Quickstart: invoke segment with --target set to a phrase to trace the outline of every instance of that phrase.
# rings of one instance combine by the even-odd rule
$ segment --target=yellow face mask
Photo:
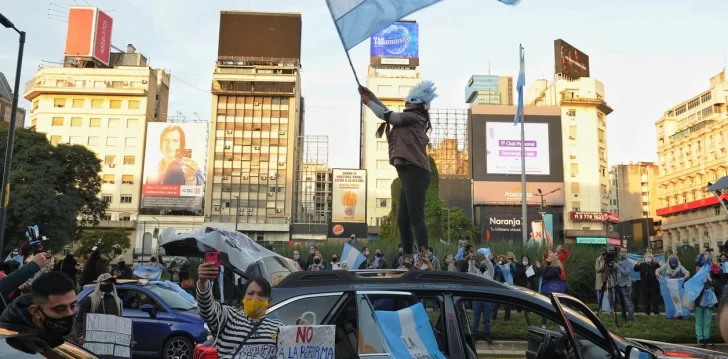
[[[260,300],[243,298],[242,302],[244,311],[247,316],[252,319],[257,319],[262,318],[265,314],[268,308],[269,300]]]

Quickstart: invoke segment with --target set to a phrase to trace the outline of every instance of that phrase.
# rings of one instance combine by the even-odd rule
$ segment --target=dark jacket
[[[91,254],[84,268],[80,281],[80,286],[93,283],[98,278],[101,273],[99,273],[98,266],[100,258],[100,252],[97,250]]]
[[[554,266],[549,266],[543,269],[543,272],[542,277],[543,281],[550,280],[561,280],[560,275],[561,277],[561,269],[559,266],[553,265]]]
[[[654,260],[650,263],[643,262],[634,266],[634,271],[640,273],[640,283],[642,290],[646,290],[652,288],[659,288],[659,283],[657,279],[655,274],[656,270],[660,268],[660,264]]]
[[[413,109],[408,109],[398,114],[403,123],[402,125],[393,125],[387,136],[389,153],[390,164],[395,165],[395,158],[400,158],[405,160],[406,162],[430,172],[430,164],[426,149],[430,139],[427,135],[427,129],[429,121],[427,112],[423,110]]]
[[[117,271],[120,273],[117,279],[133,279],[133,271],[131,267],[131,266],[125,264],[123,267],[117,265],[117,268],[109,274],[115,275],[114,274],[114,272]]]
[[[72,254],[67,254],[61,262],[60,260],[60,266],[59,270],[69,276],[75,285],[76,281],[76,276],[78,271],[76,268],[77,262]]]
[[[31,261],[0,280],[0,293],[5,299],[11,293],[17,290],[19,286],[34,277],[36,273],[40,271],[40,267],[35,262]],[[4,305],[2,302],[0,305]]]
[[[91,295],[89,295],[82,300],[79,304],[76,316],[74,320],[73,333],[74,336],[85,336],[85,324],[86,314],[90,313],[103,314],[108,314],[117,316],[121,316],[120,310],[115,301],[113,295],[105,294],[102,298],[101,302],[98,308],[92,309],[91,306],[92,304]]]
[[[526,273],[528,267],[519,262],[520,263],[513,263],[514,269],[513,274],[514,285],[523,287],[528,288],[533,290],[537,290],[536,275],[534,275],[529,278]],[[531,262],[529,257],[529,268]]]
[[[30,328],[38,329],[32,321],[32,317],[28,310],[28,307],[33,304],[32,298],[32,294],[26,294],[19,297],[9,304],[8,308],[5,309],[0,316],[0,322]],[[79,343],[78,339],[72,332],[63,338],[74,343]]]

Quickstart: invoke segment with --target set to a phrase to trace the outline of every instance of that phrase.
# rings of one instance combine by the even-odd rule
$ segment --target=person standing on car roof
[[[116,279],[106,272],[98,277],[94,291],[83,299],[78,305],[78,309],[75,318],[73,328],[74,335],[79,337],[80,342],[83,343],[85,332],[86,314],[105,314],[117,316],[122,316],[121,306],[115,286]]]
[[[420,251],[427,248],[429,240],[424,211],[426,192],[429,186],[431,173],[430,160],[426,151],[429,140],[427,133],[431,128],[429,110],[431,102],[437,97],[435,85],[429,81],[424,81],[413,88],[405,99],[405,108],[403,112],[394,112],[390,110],[367,88],[362,86],[358,88],[362,102],[378,117],[384,121],[377,131],[377,137],[381,137],[386,133],[389,150],[389,160],[391,165],[395,167],[400,181],[400,187],[399,210],[397,214],[403,248],[403,267],[410,268],[415,268],[413,245],[416,243]]]

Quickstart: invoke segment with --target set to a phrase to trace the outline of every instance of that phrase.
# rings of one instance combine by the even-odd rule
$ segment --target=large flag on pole
[[[525,60],[523,48],[521,46],[520,53],[520,69],[518,78],[517,83],[517,91],[518,97],[517,112],[515,116],[514,123],[516,125],[518,125],[522,114],[523,114],[523,89],[525,85]],[[500,0],[503,1],[508,1],[506,0]]]

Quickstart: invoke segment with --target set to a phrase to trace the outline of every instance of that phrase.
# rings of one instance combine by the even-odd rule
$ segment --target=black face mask
[[[332,257],[331,261],[332,259],[332,263],[333,261],[334,263],[338,262],[338,258],[336,257]]]
[[[152,258],[151,260],[150,258],[150,262],[155,262],[158,260],[156,258]]]
[[[123,268],[124,266],[125,268],[125,262],[120,262],[118,263],[119,267]]]
[[[45,317],[42,321],[44,325],[47,332],[63,337],[67,335],[72,331],[74,319],[74,315],[69,316],[60,318],[52,318],[46,315],[39,307],[39,309],[44,316]]]
[[[105,293],[112,293],[113,291],[113,284],[103,284],[101,285],[100,286],[100,290]]]
[[[382,253],[376,253],[376,257],[381,258],[382,257]]]
[[[316,259],[315,261],[314,259],[314,264],[320,264],[320,260]]]

